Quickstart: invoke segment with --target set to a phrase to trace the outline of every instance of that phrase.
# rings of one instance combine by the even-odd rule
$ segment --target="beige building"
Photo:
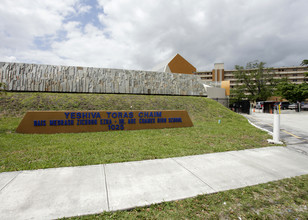
[[[226,97],[230,95],[230,87],[229,82],[223,83],[221,83],[221,80],[223,80],[224,74],[224,65],[225,64],[221,63],[219,64],[215,64],[215,68],[213,71],[213,76],[214,76],[217,83],[218,84],[212,83],[210,83],[202,82],[204,88],[207,94],[207,97],[210,98],[215,99],[222,104],[226,106],[228,106],[228,97]],[[196,71],[197,71],[195,67],[191,64],[179,54],[177,54],[173,57],[172,57],[164,62],[163,62],[152,69],[152,71],[164,72],[173,73],[190,74],[195,75]]]
[[[211,71],[199,71],[194,73],[199,76],[200,76],[202,81],[207,82],[217,83],[217,84],[221,83],[222,85],[226,83],[223,81],[229,81],[230,83],[230,88],[232,89],[236,85],[237,79],[234,78],[234,72],[236,72],[236,70],[225,70],[224,68],[224,64],[222,63],[217,63],[219,64],[214,64],[214,69]],[[305,72],[308,72],[308,67],[300,66],[296,66],[298,67],[286,67],[272,68],[273,71],[275,75],[274,78],[280,79],[281,78],[286,78],[291,82],[296,84],[300,84],[308,80],[307,76],[305,79]]]

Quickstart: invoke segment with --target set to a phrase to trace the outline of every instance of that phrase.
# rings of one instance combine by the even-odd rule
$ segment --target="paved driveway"
[[[308,154],[308,111],[296,112],[293,110],[282,110],[280,116],[280,138],[287,144],[289,148],[293,148]],[[243,115],[247,118],[253,123],[271,132],[273,131],[273,123],[274,115],[265,113],[254,112],[250,115]]]

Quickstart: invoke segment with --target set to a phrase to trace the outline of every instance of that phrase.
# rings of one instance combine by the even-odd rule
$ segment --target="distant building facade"
[[[153,68],[152,67],[152,71],[170,73],[178,73],[185,74],[196,75],[196,68],[185,59],[179,54],[176,54],[175,56],[165,61]],[[211,83],[206,83],[201,80],[200,80],[207,94],[207,97],[216,100],[227,107],[229,105],[228,102],[228,97],[230,94],[230,86],[228,81],[224,83],[215,84]],[[220,81],[223,80],[224,75],[223,70],[224,72],[224,64],[222,63],[220,64],[215,64],[215,68],[213,71],[213,76],[216,81]]]
[[[203,82],[209,82],[222,83],[223,85],[223,81],[230,81],[230,88],[232,89],[238,83],[240,84],[240,82],[237,82],[239,80],[234,77],[234,72],[235,74],[236,70],[224,70],[223,63],[218,63],[220,64],[214,64],[214,69],[211,71],[201,71],[195,72],[195,75],[201,76],[200,77]],[[287,67],[269,68],[265,68],[265,70],[270,68],[273,72],[274,76],[274,78],[279,79],[286,78],[292,83],[296,84],[300,84],[308,80],[307,76],[305,79],[305,72],[308,72],[308,67],[300,66],[296,66],[298,67]]]

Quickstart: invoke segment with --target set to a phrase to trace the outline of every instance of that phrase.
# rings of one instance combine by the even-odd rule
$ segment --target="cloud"
[[[71,5],[75,2],[70,0],[66,1],[59,0],[51,1],[42,1],[20,0],[16,0],[12,1],[8,0],[3,0],[0,5],[0,27],[1,47],[20,49],[28,48],[32,43],[34,37],[46,35],[55,35],[57,31],[61,28],[64,17],[73,11]]]
[[[308,16],[306,12],[308,5],[307,0],[249,0],[219,0],[215,1],[205,0],[196,1],[182,0],[151,0],[147,1],[137,0],[119,0],[115,1],[107,0],[65,0],[42,1],[24,0],[15,1],[4,0],[0,6],[0,60],[5,61],[15,60],[21,62],[28,62],[113,68],[142,69],[148,70],[157,64],[174,55],[179,53],[200,70],[211,70],[215,62],[224,62],[227,69],[232,69],[236,64],[243,65],[252,60],[258,60],[267,62],[268,66],[283,66],[298,65],[304,59],[308,59],[308,51],[304,48],[308,41]]]

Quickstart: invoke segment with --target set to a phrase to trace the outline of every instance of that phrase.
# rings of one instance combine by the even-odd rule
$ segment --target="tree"
[[[308,60],[306,59],[302,61],[301,66],[308,66]]]
[[[301,66],[307,66],[308,68],[308,60],[306,59],[302,61]],[[305,72],[304,75],[304,80],[306,83],[306,77],[308,77],[308,72]]]
[[[299,102],[303,101],[308,98],[308,84],[306,83],[298,84],[294,84],[290,82],[286,81],[278,84],[277,88],[277,92],[284,98],[291,102],[295,102],[299,101]]]
[[[236,84],[233,90],[232,89],[232,94],[235,98],[239,98],[244,97],[251,101],[256,101],[265,100],[274,94],[275,88],[280,81],[274,78],[275,74],[272,68],[264,68],[265,63],[263,62],[253,61],[255,62],[249,62],[246,66],[246,68],[238,65],[235,66],[236,71],[234,74],[235,79],[237,79]]]
[[[300,84],[294,84],[286,80],[284,82],[280,82],[277,87],[277,94],[281,96],[291,102],[301,102],[306,100],[307,98],[308,100],[308,84],[305,80],[306,77],[308,73],[303,73],[305,74],[304,78],[304,82]],[[301,64],[303,66],[308,66],[308,60],[303,60]]]

